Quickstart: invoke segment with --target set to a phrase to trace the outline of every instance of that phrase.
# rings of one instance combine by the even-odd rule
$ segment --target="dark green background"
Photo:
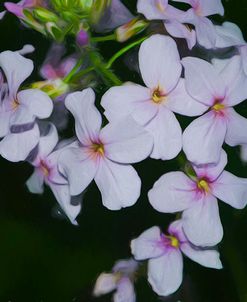
[[[83,208],[78,220],[80,227],[75,227],[67,221],[56,215],[56,203],[48,188],[43,196],[32,195],[26,189],[25,182],[32,172],[32,168],[28,164],[22,163],[13,164],[0,158],[1,179],[0,186],[1,201],[0,206],[0,302],[51,302],[70,302],[110,301],[110,296],[94,299],[91,296],[92,287],[97,276],[102,271],[109,270],[117,259],[130,257],[129,243],[131,239],[137,236],[148,227],[158,225],[164,228],[174,219],[174,215],[160,214],[154,211],[148,203],[146,196],[148,191],[159,176],[166,172],[179,169],[175,161],[157,161],[149,159],[135,166],[143,181],[142,196],[134,207],[115,212],[109,211],[102,206],[99,192],[95,184],[91,184],[84,195]],[[168,302],[181,300],[183,302],[212,302],[217,301],[232,302],[247,301],[247,210],[238,211],[220,202],[221,217],[225,232],[224,239],[219,246],[224,269],[219,271],[204,268],[185,258],[184,282],[180,290],[173,296],[163,299]],[[1,41],[0,51],[9,49],[14,50],[21,48],[26,42],[35,45],[36,51],[31,57],[37,68],[41,65],[50,43],[39,34],[23,27],[14,16],[8,15],[0,24]],[[247,39],[247,0],[230,0],[224,2],[226,14],[224,19],[216,19],[220,21],[227,20],[235,22],[241,27]],[[247,177],[247,168],[242,165],[239,159],[239,148],[226,148],[230,161],[226,169],[239,176]],[[160,301],[160,298],[153,293],[145,279],[141,277],[136,286],[138,302],[145,302]],[[115,66],[116,73],[124,80],[133,79],[139,82],[138,76],[126,68],[122,70],[123,61],[121,59]],[[107,42],[102,47],[102,51],[106,59],[110,57],[115,49],[120,49],[120,44]],[[247,117],[247,104],[240,104],[237,109],[241,114]],[[124,1],[134,13],[136,1]],[[37,79],[37,74],[34,73],[33,79]]]

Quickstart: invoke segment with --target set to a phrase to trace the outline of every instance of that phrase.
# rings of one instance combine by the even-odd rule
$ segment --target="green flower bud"
[[[117,28],[115,32],[116,34],[116,40],[120,42],[124,42],[134,36],[138,34],[142,31],[147,28],[148,24],[149,24],[148,21],[136,18]]]

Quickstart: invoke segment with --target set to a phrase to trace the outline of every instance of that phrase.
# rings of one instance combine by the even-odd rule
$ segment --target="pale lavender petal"
[[[157,20],[161,19],[162,20],[167,18],[167,14],[166,13],[168,6],[168,0],[138,0],[137,5],[137,11],[145,16],[147,19],[152,20]]]
[[[216,14],[220,14],[222,17],[224,14],[224,8],[221,0],[213,0],[215,1],[209,0],[199,0],[197,1],[199,4],[199,8],[200,14],[204,16],[208,16]]]
[[[9,131],[10,124],[10,120],[13,112],[11,109],[11,111],[7,111],[3,110],[4,111],[0,111],[0,137],[4,137]]]
[[[83,192],[87,186],[88,186],[95,176],[97,167],[97,162],[91,158],[88,152],[85,148],[75,148],[66,148],[60,155],[58,164],[59,166],[59,171],[68,178],[70,190],[71,195],[77,195]]]
[[[97,109],[94,104],[95,98],[94,92],[91,88],[87,88],[81,92],[75,92],[68,95],[65,100],[65,104],[67,108],[73,115],[75,119],[75,127],[77,136],[80,141],[83,145],[87,145],[89,142],[89,140],[93,140],[97,139],[101,127],[102,121],[101,115]]]
[[[180,250],[171,250],[171,251],[162,256],[158,258],[150,259],[148,263],[148,280],[151,285],[153,290],[160,296],[166,296],[171,294],[175,292],[180,286],[182,282],[183,274],[183,262],[182,255]]]
[[[228,22],[224,22],[221,26],[216,26],[217,39],[216,42],[216,47],[220,48],[224,48],[226,47],[242,45],[246,43],[244,39],[243,35],[239,27],[235,24],[227,21]]]
[[[44,92],[40,90],[36,89],[28,89],[18,92],[17,97],[19,103],[27,108],[27,110],[35,116],[41,119],[47,118],[51,115],[53,108],[53,103],[49,96]]]
[[[185,82],[186,88],[190,95],[197,100],[204,104],[211,107],[214,103],[215,99],[220,99],[224,98],[225,94],[225,88],[224,83],[217,72],[213,65],[204,60],[198,58],[192,57],[187,57],[182,59],[182,63],[185,69]]]
[[[223,268],[222,264],[220,260],[220,255],[218,251],[217,250],[209,249],[201,249],[197,247],[195,247],[189,243],[188,242],[186,243],[182,243],[180,247],[182,251],[187,257],[203,266],[210,268],[218,269],[222,269]]]
[[[56,127],[51,123],[49,123],[49,131],[45,136],[41,136],[40,138],[39,145],[38,157],[43,158],[45,157],[53,151],[58,142],[58,135]]]
[[[215,48],[216,40],[216,30],[212,22],[212,21],[207,18],[203,17],[197,17],[195,20],[195,27],[197,39],[197,42],[204,47],[208,49]]]
[[[134,288],[133,284],[129,278],[125,277],[124,277],[120,279],[120,280],[117,284],[117,290],[114,294],[113,297],[113,301],[116,302],[134,302],[136,301],[136,297]]]
[[[153,137],[154,141],[154,146],[151,155],[152,158],[159,159],[167,160],[176,157],[181,150],[182,144],[182,131],[180,125],[175,116],[173,112],[163,106],[164,107],[159,107],[159,111],[157,115],[148,123],[145,129],[148,130]]]
[[[215,164],[207,164],[199,166],[193,165],[193,169],[194,169],[196,173],[198,178],[200,179],[204,178],[207,179],[212,182],[217,179],[224,169],[227,164],[227,156],[226,152],[222,149],[220,157],[219,162]]]
[[[142,43],[139,52],[139,64],[143,80],[147,87],[154,89],[160,88],[164,94],[168,94],[176,85],[180,77],[181,72],[182,68],[178,51],[177,46],[173,39],[169,37],[157,34],[153,35]]]
[[[208,195],[200,200],[195,201],[193,206],[183,212],[182,216],[183,224],[184,231],[190,242],[197,246],[213,246],[217,244],[222,240],[223,234],[223,230],[219,214],[219,210],[217,200],[213,195]]]
[[[228,145],[233,146],[245,144],[247,143],[247,119],[242,116],[236,112],[233,108],[228,108],[227,113],[227,129],[226,136],[225,140]]]
[[[247,77],[247,44],[244,45],[240,47],[239,48],[239,52],[241,56],[242,60],[242,67],[245,74]]]
[[[1,11],[0,14],[0,19],[1,21],[4,17],[7,11],[5,10],[3,11]]]
[[[247,179],[238,177],[226,171],[223,171],[223,172],[219,177],[213,184],[212,188],[212,192],[216,197],[225,202],[233,207],[238,209],[242,209],[246,206],[247,202]]]
[[[197,165],[206,164],[216,163],[219,161],[221,152],[222,145],[225,139],[226,131],[227,127],[226,120],[223,118],[216,116],[214,112],[211,111],[193,121],[185,130],[183,134],[183,149],[189,161],[190,161]]]
[[[119,272],[124,274],[125,275],[133,275],[138,268],[139,264],[139,263],[132,258],[125,260],[119,260],[115,263],[113,268],[112,269],[112,270],[114,273]]]
[[[151,101],[151,97],[152,91],[148,88],[132,83],[127,83],[123,85],[110,88],[103,96],[101,102],[102,106],[105,110],[104,114],[110,122],[117,121],[130,115],[140,124],[144,125],[150,121],[156,114],[158,110],[158,106],[153,102]]]
[[[247,162],[247,144],[241,146],[241,151],[240,156],[242,161]]]
[[[208,108],[207,106],[199,102],[190,96],[186,90],[185,85],[185,81],[184,79],[180,79],[175,89],[168,95],[164,104],[167,107],[172,111],[179,114],[187,116],[197,116],[203,114]]]
[[[34,126],[31,130],[19,133],[11,133],[6,135],[0,143],[0,152],[1,156],[10,161],[15,162],[22,161],[26,159],[34,147],[38,144],[39,138],[39,130],[37,125],[34,125]]]
[[[44,174],[43,174],[37,169],[35,169],[33,173],[29,178],[26,183],[27,186],[29,191],[32,193],[37,194],[42,194],[44,191]]]
[[[109,159],[115,162],[122,163],[133,163],[138,162],[143,160],[150,155],[153,147],[153,139],[151,135],[142,127],[137,124],[132,117],[128,117],[118,122],[114,122],[107,125],[102,129],[99,136],[100,140],[104,145],[105,156]]]
[[[154,208],[158,211],[166,213],[172,213],[182,211],[194,204],[192,203],[197,201],[195,200],[196,196],[195,191],[196,184],[187,176],[182,172],[170,172],[165,174],[157,181],[155,183],[152,189],[148,193],[149,201]]]
[[[103,273],[98,276],[93,292],[93,295],[97,297],[111,292],[117,288],[117,283],[116,276],[113,274],[107,273]]]
[[[160,229],[156,226],[153,227],[145,231],[137,238],[131,241],[131,252],[135,259],[138,260],[143,260],[147,259],[160,257],[162,255],[166,252],[166,248],[165,244],[166,243],[162,244],[162,239]]]
[[[30,75],[33,69],[33,62],[29,59],[26,58],[22,56],[17,52],[7,51],[5,51],[0,54],[0,67],[2,68],[5,75],[7,79],[11,96],[15,98],[16,96],[17,91],[22,82]]]
[[[176,20],[171,20],[164,22],[165,27],[168,33],[172,36],[178,38],[182,38],[186,39],[188,46],[189,49],[191,49],[195,46],[196,42],[196,34],[194,30],[192,30],[185,25]]]
[[[62,185],[51,183],[49,183],[49,186],[53,193],[57,201],[61,207],[64,212],[70,220],[72,224],[77,225],[76,219],[81,209],[81,205],[80,203],[76,205],[71,204],[71,199],[69,187],[68,185]]]
[[[176,220],[169,225],[168,229],[168,233],[173,236],[177,238],[179,240],[179,244],[181,244],[187,242],[188,242],[188,240],[184,233],[183,228],[183,222],[180,218],[179,220]]]
[[[141,181],[137,173],[133,167],[129,165],[123,165],[115,163],[105,158],[100,161],[98,169],[95,177],[95,181],[101,193],[102,197],[102,202],[104,206],[111,210],[118,210],[124,207],[128,207],[135,204],[140,195]]]
[[[243,70],[242,65],[242,58],[238,55],[235,56],[228,60],[225,66],[221,72],[221,77],[222,77],[226,87],[226,97],[223,102],[224,105],[229,106],[233,106],[238,104],[243,101],[247,98],[247,79],[246,75]]]

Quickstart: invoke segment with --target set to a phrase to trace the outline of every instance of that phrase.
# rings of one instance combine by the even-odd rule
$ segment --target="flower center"
[[[50,170],[46,163],[43,161],[41,161],[40,164],[40,168],[45,177],[48,177],[50,172]]]
[[[180,244],[179,240],[174,236],[166,236],[170,241],[170,246],[176,248],[176,249],[179,248]]]
[[[225,108],[224,104],[218,103],[216,103],[216,104],[212,106],[212,109],[217,112],[218,112],[224,109]]]
[[[93,143],[92,146],[92,150],[96,153],[102,156],[104,155],[104,145],[101,143]]]
[[[162,91],[161,91],[159,87],[155,89],[152,94],[152,101],[157,104],[160,104],[166,97]]]
[[[200,179],[197,183],[197,186],[199,190],[205,192],[205,193],[209,193],[210,191],[210,187],[208,181],[204,179]]]
[[[16,99],[14,99],[11,104],[13,110],[17,109],[20,104],[18,100]]]

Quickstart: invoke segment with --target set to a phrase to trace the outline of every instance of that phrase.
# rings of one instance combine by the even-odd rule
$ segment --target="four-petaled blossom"
[[[144,260],[149,259],[148,264],[148,280],[154,290],[158,295],[165,296],[172,294],[178,289],[182,282],[183,276],[183,260],[182,253],[186,255],[187,257],[203,266],[217,269],[221,269],[222,265],[217,251],[212,249],[203,249],[195,246],[188,241],[182,229],[182,220],[177,220],[170,225],[168,229],[168,235],[161,233],[159,228],[155,226],[142,233],[138,238],[131,241],[131,249],[135,259],[138,260]]]
[[[0,89],[0,96],[1,100],[0,109],[0,137],[4,137],[0,143],[0,154],[7,159],[14,162],[26,159],[31,150],[36,146],[39,140],[39,129],[35,118],[43,119],[49,117],[53,108],[52,100],[47,95],[47,94],[37,89],[29,89],[18,91],[20,85],[31,73],[33,69],[33,62],[29,59],[23,57],[17,52],[5,51],[0,54],[0,67],[3,71]],[[7,83],[3,81],[5,76]]]
[[[224,15],[224,8],[220,0],[173,0],[176,2],[182,2],[187,3],[191,5],[191,9],[188,10],[182,22],[185,23],[191,24],[195,27],[196,37],[198,43],[206,48],[214,48],[216,41],[216,31],[212,21],[205,17],[217,14]]]
[[[110,88],[103,97],[101,104],[105,110],[105,114],[111,122],[122,119],[127,116],[131,116],[153,136],[154,141],[154,145],[151,157],[157,159],[161,159],[165,160],[174,158],[180,152],[182,145],[182,133],[180,125],[173,112],[189,116],[194,116],[202,114],[206,110],[206,106],[195,101],[186,91],[184,83],[184,79],[180,78],[182,68],[176,44],[170,37],[159,35],[153,35],[141,44],[139,52],[139,64],[142,77],[146,87],[132,83],[127,83],[124,85]]]
[[[133,284],[134,279],[134,275],[138,267],[138,263],[132,259],[127,260],[121,260],[116,263],[113,268],[111,273],[103,273],[98,277],[95,285],[93,294],[97,297],[114,291],[113,300],[115,302],[136,302],[136,297]]]
[[[56,128],[53,124],[49,123],[49,129],[47,134],[41,137],[36,151],[35,158],[30,162],[35,168],[34,172],[28,180],[26,184],[30,192],[37,194],[42,194],[44,191],[44,184],[46,184],[51,190],[56,198],[62,209],[68,217],[73,224],[77,225],[76,218],[82,208],[80,204],[75,205],[71,204],[71,198],[68,183],[66,179],[59,173],[57,165],[59,156],[64,149],[69,147],[66,145],[61,148],[53,149],[57,146],[58,140],[58,136]]]
[[[237,209],[241,209],[245,207],[247,203],[247,179],[238,177],[224,170],[227,163],[227,156],[223,150],[218,165],[201,165],[200,167],[193,165],[196,177],[190,177],[182,172],[170,172],[163,175],[154,185],[148,194],[149,200],[152,206],[158,211],[166,213],[171,213],[183,211],[182,218],[184,231],[189,240],[194,244],[200,246],[211,246],[215,245],[221,241],[223,235],[223,231],[220,219],[217,198]]]
[[[75,128],[78,139],[78,144],[72,148],[68,148],[62,152],[59,163],[61,173],[67,176],[69,182],[71,195],[79,195],[89,184],[94,179],[102,195],[102,201],[105,206],[112,210],[117,210],[134,204],[137,200],[140,194],[141,181],[137,173],[133,167],[127,164],[138,162],[148,157],[151,151],[153,142],[151,136],[130,117],[119,122],[111,122],[101,129],[102,119],[100,114],[94,104],[95,97],[93,89],[89,88],[81,92],[70,93],[65,100],[65,105],[75,118]]]
[[[182,62],[185,68],[185,83],[188,93],[196,100],[200,103],[205,105],[208,112],[195,120],[186,128],[183,134],[183,149],[189,161],[198,164],[218,163],[220,157],[222,145],[224,141],[230,146],[234,146],[247,143],[247,120],[236,112],[232,107],[242,102],[247,96],[247,78],[241,67],[241,60],[239,56],[235,56],[228,60],[220,60],[212,64],[203,60],[198,58],[188,57],[184,58]]]

